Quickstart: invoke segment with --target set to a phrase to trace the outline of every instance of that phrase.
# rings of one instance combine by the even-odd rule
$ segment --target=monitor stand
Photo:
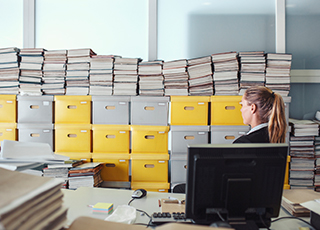
[[[259,228],[254,221],[250,220],[247,221],[242,223],[237,223],[233,222],[235,223],[229,222],[229,223],[233,229],[234,228],[236,230],[259,230]]]

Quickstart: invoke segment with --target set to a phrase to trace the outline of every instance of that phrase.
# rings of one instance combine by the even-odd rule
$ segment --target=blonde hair
[[[287,123],[285,115],[285,107],[284,102],[281,96],[277,93],[272,92],[269,88],[261,86],[256,86],[250,88],[246,90],[243,97],[247,101],[249,105],[254,104],[257,106],[257,110],[259,118],[261,121],[261,123],[268,123],[268,127],[269,139],[270,143],[284,143],[286,135],[287,129]]]

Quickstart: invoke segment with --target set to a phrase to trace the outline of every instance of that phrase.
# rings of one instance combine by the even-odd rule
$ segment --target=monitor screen
[[[284,182],[286,164],[287,160],[288,144],[244,144],[216,144],[192,145],[188,147],[187,179],[186,190],[186,217],[200,224],[209,224],[214,222],[223,221],[228,222],[231,226],[236,228],[236,223],[244,224],[252,222],[260,227],[270,226],[271,217],[278,217],[281,205],[281,201]]]

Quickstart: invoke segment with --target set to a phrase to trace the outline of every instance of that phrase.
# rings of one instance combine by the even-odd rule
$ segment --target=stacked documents
[[[0,218],[0,225],[6,229],[60,229],[64,226],[68,209],[62,206],[63,200],[63,194],[60,189],[61,185],[61,180],[30,175],[14,171],[5,170],[0,168]]]

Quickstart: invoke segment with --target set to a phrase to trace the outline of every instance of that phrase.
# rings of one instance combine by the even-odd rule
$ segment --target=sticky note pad
[[[98,213],[107,213],[109,214],[113,212],[113,203],[96,203],[92,208],[93,212]]]

